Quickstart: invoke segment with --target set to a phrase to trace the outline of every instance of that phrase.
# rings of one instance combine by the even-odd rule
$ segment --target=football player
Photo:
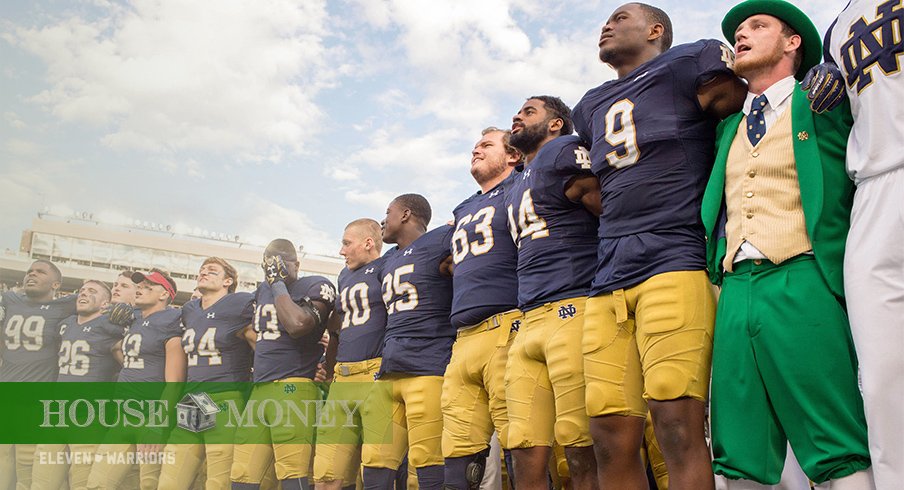
[[[825,64],[811,70],[807,78],[820,74],[811,91],[817,111],[824,109],[827,101],[838,104],[841,97],[834,97],[832,87],[839,86],[849,99],[854,120],[847,147],[846,165],[849,177],[854,180],[856,187],[844,262],[844,285],[854,344],[858,355],[873,471],[877,488],[894,488],[904,482],[904,421],[901,416],[904,382],[898,374],[904,370],[904,358],[900,354],[904,341],[904,260],[904,222],[900,219],[904,205],[901,189],[904,184],[904,158],[899,143],[904,136],[904,112],[898,96],[904,94],[904,76],[901,69],[901,54],[904,50],[904,10],[899,0],[851,0],[838,16],[825,36]],[[827,65],[839,75],[834,77],[823,72]]]
[[[617,8],[603,26],[599,42],[599,59],[614,68],[619,77],[587,92],[574,109],[574,122],[579,135],[590,151],[593,171],[599,179],[603,211],[599,221],[598,261],[585,321],[583,344],[587,404],[600,472],[600,483],[616,481],[624,488],[646,488],[647,482],[639,454],[648,404],[668,470],[670,488],[712,488],[713,481],[703,427],[711,359],[715,302],[707,279],[704,235],[700,217],[701,197],[712,165],[715,127],[719,119],[740,109],[747,89],[732,73],[733,51],[715,39],[670,48],[673,37],[670,20],[663,10],[640,3],[629,3]]]
[[[176,296],[176,284],[166,272],[156,268],[147,273],[134,272],[131,279],[137,286],[134,302],[135,307],[140,313],[128,329],[120,347],[124,361],[117,380],[120,383],[153,382],[184,382],[187,360],[181,345],[183,331],[180,309],[169,307]],[[143,453],[157,452],[162,448],[157,444],[104,444],[99,447],[88,480],[88,488],[114,489],[119,487],[133,465],[118,463],[126,458],[117,455],[137,450]],[[149,457],[147,461],[138,463],[140,489],[157,489],[160,465]]]
[[[111,351],[123,337],[125,329],[110,322],[109,318],[102,315],[102,310],[107,307],[111,298],[110,288],[102,282],[88,279],[77,292],[76,314],[62,321],[60,328],[61,342],[59,353],[59,369],[58,382],[106,382],[113,381],[120,368]],[[67,466],[60,464],[35,464],[32,473],[32,489],[58,490],[67,478]],[[85,488],[92,462],[73,462],[68,468],[68,480],[70,488]],[[40,444],[35,453],[56,454],[66,451],[67,445]],[[97,448],[97,444],[69,444],[70,453],[93,454]]]
[[[57,380],[59,370],[58,361],[58,352],[60,348],[60,321],[76,313],[75,296],[71,295],[58,299],[54,298],[62,283],[62,274],[55,264],[45,260],[37,260],[31,264],[24,277],[22,292],[4,291],[0,297],[0,322],[3,326],[0,348],[0,382],[49,382]],[[0,482],[16,480],[20,488],[30,488],[35,445],[0,445]]]
[[[363,392],[362,383],[372,382],[379,368],[387,315],[382,296],[381,284],[383,259],[380,255],[382,244],[380,224],[373,220],[364,218],[350,222],[345,228],[339,253],[345,258],[346,268],[341,271],[338,279],[339,295],[336,302],[334,315],[330,318],[329,327],[338,349],[334,359],[339,362],[334,369],[328,366],[328,371],[335,374],[327,399],[346,400],[358,399]],[[318,429],[316,452],[314,462],[314,478],[317,489],[337,490],[343,486],[354,487],[361,466],[360,443],[361,433],[360,414],[356,413],[355,426],[325,426]],[[349,390],[343,383],[354,383]],[[326,411],[334,405],[327,404]],[[343,417],[340,412],[333,417]]]
[[[131,280],[131,277],[134,272],[130,270],[124,270],[116,278],[113,284],[112,291],[111,303],[125,303],[130,305],[134,303],[135,293],[137,289],[137,285]]]
[[[325,329],[325,323],[332,311],[336,296],[335,287],[326,279],[320,276],[299,277],[299,262],[295,247],[288,239],[277,239],[270,242],[265,251],[262,266],[265,278],[255,293],[256,306],[253,323],[256,334],[253,377],[254,384],[251,399],[270,399],[319,400],[320,393],[313,380],[324,349],[319,342]],[[314,427],[303,423],[293,424],[277,424],[270,428],[262,423],[259,431],[241,430],[237,432],[231,475],[232,489],[258,489],[270,466],[275,465],[276,475],[284,490],[309,488]],[[274,403],[262,405],[270,408],[265,414],[267,423],[272,420]],[[308,419],[314,420],[312,404],[304,404],[309,408]]]
[[[374,398],[384,394],[388,399],[376,400],[384,410],[373,410],[371,405],[364,408],[364,430],[372,439],[366,435],[362,453],[365,489],[389,489],[407,449],[409,464],[416,469],[419,488],[440,489],[443,483],[443,459],[441,445],[443,426],[441,403],[443,376],[450,357],[455,332],[449,321],[453,285],[447,267],[453,228],[447,225],[426,232],[432,211],[425,197],[415,194],[403,194],[389,204],[383,224],[383,242],[397,244],[383,262],[382,289],[388,317],[378,379],[389,382],[389,390],[374,389]],[[371,442],[392,441],[389,447]]]
[[[580,346],[584,307],[596,260],[597,214],[599,210],[598,184],[590,170],[590,159],[577,137],[571,135],[573,128],[570,109],[556,96],[535,96],[528,99],[513,118],[511,145],[523,153],[525,162],[505,185],[505,202],[511,235],[517,247],[518,306],[524,314],[519,332],[510,348],[505,378],[509,425],[507,444],[512,450],[518,488],[546,488],[548,463],[554,441],[564,446],[570,472],[575,488],[595,488],[596,482],[595,462],[585,406],[583,368]]]
[[[187,302],[182,308],[182,320],[185,330],[182,337],[182,346],[187,358],[187,382],[244,383],[250,381],[253,351],[247,339],[254,339],[251,326],[254,310],[254,296],[250,293],[236,291],[238,280],[236,269],[224,259],[210,256],[202,264],[199,270],[196,289],[202,297]],[[174,457],[164,458],[158,489],[180,489],[189,488],[203,466],[206,471],[205,489],[230,489],[230,474],[233,458],[233,444],[204,443],[203,432],[199,434],[198,444],[176,443],[167,445],[165,452],[172,453]],[[216,393],[207,391],[214,402],[221,403],[227,400],[241,400],[241,393],[235,390]]]
[[[503,447],[507,449],[508,416],[506,411],[504,377],[508,350],[521,318],[517,300],[517,251],[509,233],[504,201],[506,189],[505,182],[522,155],[509,144],[511,131],[490,127],[486,129],[472,151],[470,173],[481,189],[457,206],[453,212],[456,229],[452,239],[453,277],[452,325],[458,330],[450,363],[445,373],[443,387],[443,448],[446,488],[465,490],[478,487],[481,481],[494,428]]]

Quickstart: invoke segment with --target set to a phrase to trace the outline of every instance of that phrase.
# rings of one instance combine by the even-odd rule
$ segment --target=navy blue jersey
[[[418,375],[442,375],[451,355],[451,347],[456,332],[449,320],[452,297],[452,279],[439,271],[441,262],[450,255],[450,243],[454,227],[446,225],[427,232],[403,249],[394,249],[394,253],[387,256],[383,266],[382,292],[388,316],[382,356],[381,373],[404,373]]]
[[[253,351],[244,337],[239,336],[244,329],[252,323],[254,314],[254,296],[250,293],[238,292],[226,295],[206,309],[202,307],[200,298],[190,301],[182,307],[182,319],[185,330],[182,339],[182,346],[187,355],[187,381],[192,382],[250,382]]]
[[[381,257],[353,271],[346,268],[341,271],[338,279],[339,291],[335,306],[336,313],[342,316],[337,357],[337,362],[355,362],[380,357],[383,343],[387,319],[386,309],[382,297],[382,268],[385,258]]]
[[[76,296],[73,295],[43,303],[34,303],[24,294],[7,291],[2,294],[2,305],[5,310],[0,348],[0,381],[6,382],[13,381],[44,382],[57,380],[58,370],[58,353],[60,346],[60,323],[66,318],[74,314]]]
[[[574,123],[585,144],[589,145],[593,171],[600,180],[602,205],[599,230],[598,266],[591,294],[598,294],[635,285],[656,274],[681,270],[705,269],[705,235],[700,216],[702,195],[713,164],[715,129],[719,119],[704,112],[699,105],[696,88],[720,74],[734,75],[729,67],[733,61],[732,50],[717,40],[702,40],[694,43],[677,46],[642,65],[621,79],[613,80],[588,91],[573,111]]]
[[[517,251],[509,231],[505,203],[506,183],[510,181],[511,177],[486,193],[478,192],[459,204],[453,212],[456,228],[452,241],[452,253],[454,265],[451,324],[456,328],[477,324],[495,314],[516,308],[518,304]]]
[[[124,328],[111,323],[105,314],[83,324],[79,324],[77,315],[73,315],[63,321],[60,327],[61,343],[58,355],[59,376],[57,381],[66,382],[114,382],[121,367],[113,356],[112,349],[117,342],[123,339]]]
[[[319,328],[299,338],[292,338],[278,320],[273,293],[268,283],[262,282],[255,293],[256,305],[254,320],[254,329],[257,334],[257,338],[254,356],[253,378],[255,382],[275,381],[292,377],[314,378],[317,364],[324,353],[324,349],[319,343],[325,329],[326,317]],[[335,287],[326,279],[320,276],[308,276],[299,278],[287,287],[290,296],[294,302],[321,301],[333,309],[336,296]]]
[[[118,382],[165,382],[165,370],[166,352],[165,345],[171,338],[182,338],[183,330],[181,318],[182,310],[175,308],[168,308],[143,318],[136,319],[127,331],[123,340],[121,347],[124,359],[123,366],[118,378]]]
[[[505,191],[505,202],[511,235],[518,249],[518,305],[525,311],[549,302],[588,294],[596,263],[597,218],[580,203],[573,202],[565,196],[565,185],[574,178],[590,174],[590,160],[578,137],[568,135],[557,138],[545,144],[528,166],[518,167]]]

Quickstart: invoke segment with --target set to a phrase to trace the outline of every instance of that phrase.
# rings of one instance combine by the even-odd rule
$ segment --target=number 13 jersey
[[[702,195],[713,164],[715,131],[718,119],[701,110],[697,96],[698,88],[721,73],[733,76],[733,52],[717,40],[703,40],[678,46],[641,65],[624,77],[609,81],[587,92],[573,110],[574,125],[584,144],[589,145],[593,171],[600,180],[602,207],[599,228],[598,266],[591,293],[595,295],[633,286],[657,274],[683,270],[701,270],[705,268],[705,235],[700,216]]]

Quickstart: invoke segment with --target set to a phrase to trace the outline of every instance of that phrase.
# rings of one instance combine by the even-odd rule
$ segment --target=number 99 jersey
[[[680,270],[701,270],[705,268],[704,231],[700,216],[702,195],[713,164],[715,131],[718,119],[704,112],[698,103],[697,88],[720,74],[732,75],[733,57],[731,49],[717,40],[702,40],[674,47],[619,79],[612,80],[587,92],[573,110],[574,125],[583,142],[589,146],[593,171],[600,180],[602,212],[599,222],[599,267],[593,285],[592,295],[632,286],[656,274]]]
[[[590,173],[590,160],[578,137],[570,135],[559,137],[545,144],[531,163],[512,173],[506,183],[505,200],[510,233],[518,249],[517,269],[519,309],[526,311],[546,303],[588,294],[596,264],[597,218],[580,203],[569,200],[565,194],[566,185],[573,179]]]
[[[23,294],[8,291],[2,293],[2,306],[5,310],[0,348],[0,382],[39,382],[56,381],[58,376],[58,354],[60,346],[60,325],[62,321],[75,313],[75,294],[45,303],[33,303]]]
[[[386,309],[383,301],[381,280],[384,257],[380,257],[353,271],[346,268],[341,271],[338,278],[339,294],[336,300],[335,310],[342,318],[337,357],[337,362],[355,362],[378,358],[381,354],[387,319]]]
[[[192,382],[246,382],[250,380],[253,352],[244,337],[239,337],[239,333],[252,323],[254,312],[254,295],[246,292],[237,292],[226,295],[206,309],[202,307],[201,299],[191,300],[182,307],[182,317],[185,330],[182,337],[182,345],[187,357],[187,381]]]

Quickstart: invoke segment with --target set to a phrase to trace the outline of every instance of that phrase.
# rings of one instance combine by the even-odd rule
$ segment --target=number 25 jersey
[[[717,40],[702,40],[694,43],[676,46],[640,66],[624,77],[609,81],[587,92],[573,110],[575,128],[584,143],[589,146],[593,171],[600,180],[602,208],[599,224],[598,266],[591,293],[595,295],[635,285],[656,274],[684,270],[701,270],[705,268],[705,235],[700,216],[702,195],[713,164],[715,131],[718,119],[704,112],[698,103],[697,88],[720,74],[732,75],[733,52]]]

